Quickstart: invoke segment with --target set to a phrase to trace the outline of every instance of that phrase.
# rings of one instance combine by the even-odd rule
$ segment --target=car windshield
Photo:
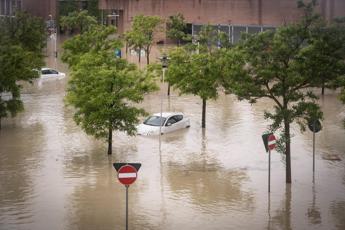
[[[154,126],[158,126],[163,125],[166,119],[167,118],[162,118],[159,116],[151,116],[147,118],[143,123],[146,125]]]

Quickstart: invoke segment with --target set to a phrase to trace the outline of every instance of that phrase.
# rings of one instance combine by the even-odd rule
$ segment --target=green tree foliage
[[[145,41],[145,37],[140,33],[138,31],[134,31],[133,29],[128,31],[124,34],[124,35],[126,43],[127,49],[130,48],[131,48],[137,52],[138,56],[138,62],[141,63],[141,50],[145,49],[144,48]]]
[[[100,19],[100,11],[98,5],[99,5],[99,1],[97,0],[88,0],[87,3],[87,5],[85,9],[86,10],[88,11],[90,15],[96,17],[98,19]]]
[[[278,28],[276,32],[268,31],[254,35],[247,35],[240,45],[236,49],[229,52],[224,57],[226,63],[233,63],[225,67],[223,76],[228,76],[223,87],[235,94],[241,99],[246,99],[253,103],[262,98],[268,98],[275,103],[273,111],[265,111],[265,118],[272,120],[271,131],[281,131],[280,146],[286,157],[286,182],[291,184],[291,137],[290,124],[295,121],[300,125],[301,130],[305,131],[305,126],[310,119],[322,119],[322,113],[316,101],[317,97],[312,91],[311,87],[319,87],[323,79],[327,83],[337,78],[342,71],[344,59],[335,52],[335,47],[341,46],[340,42],[345,43],[336,37],[328,37],[324,32],[320,33],[315,32],[321,30],[320,18],[312,12],[316,2],[312,2],[306,5],[300,1],[299,5],[304,11],[304,17],[297,23]],[[327,78],[323,78],[327,72]]]
[[[8,117],[9,115],[14,116],[19,112],[23,110],[23,104],[20,98],[20,81],[27,81],[31,82],[34,78],[38,77],[38,71],[34,71],[34,69],[39,69],[43,64],[43,58],[42,51],[45,45],[46,38],[44,20],[31,16],[26,13],[18,12],[14,17],[1,17],[0,20],[0,98],[0,129],[1,127],[1,118]]]
[[[65,0],[63,1],[59,1],[59,15],[62,16],[67,16],[71,13],[75,11],[80,11],[80,9],[87,10],[91,16],[93,16],[99,19],[100,13],[99,9],[98,8],[98,0],[79,1],[73,0]]]
[[[74,116],[75,122],[84,129],[86,133],[108,141],[108,154],[112,154],[112,134],[113,130],[125,131],[130,135],[135,134],[136,130],[135,126],[138,122],[138,116],[146,114],[144,109],[137,108],[136,104],[143,100],[143,95],[155,89],[156,86],[152,78],[145,72],[139,71],[134,64],[129,64],[126,60],[114,57],[114,49],[121,47],[121,42],[113,36],[116,30],[112,27],[106,27],[98,25],[87,31],[82,34],[78,35],[64,43],[65,52],[62,59],[69,64],[71,68],[71,78],[68,85],[66,101],[76,109]]]
[[[221,84],[220,71],[221,70],[218,65],[218,60],[221,56],[222,51],[215,46],[218,43],[212,42],[217,40],[217,33],[209,26],[204,27],[199,35],[199,44],[192,47],[178,47],[172,50],[169,55],[170,58],[169,63],[169,67],[167,73],[167,80],[169,84],[178,89],[179,89],[182,94],[191,94],[199,96],[202,100],[202,128],[206,128],[206,102],[210,99],[216,99],[218,95],[218,89]]]
[[[154,39],[154,35],[156,31],[157,33],[158,28],[161,23],[161,21],[160,17],[156,16],[149,16],[139,15],[134,17],[132,26],[131,30],[125,33],[125,39],[128,44],[128,46],[132,48],[138,52],[139,54],[139,64],[141,60],[141,50],[144,50],[146,53],[147,64],[149,64],[149,58]]]
[[[321,22],[319,26],[313,28],[310,33],[310,38],[308,43],[312,44],[305,50],[304,55],[305,57],[304,64],[311,66],[308,73],[321,81],[316,84],[322,87],[322,96],[324,93],[324,89],[327,88],[335,89],[344,85],[345,65],[345,24],[340,21],[342,20],[336,20],[330,23]]]
[[[345,52],[345,37],[344,39],[345,33],[345,17],[341,18],[335,19],[332,25],[338,31],[337,36],[342,37],[343,44],[342,49],[343,52]],[[345,84],[340,84],[343,83],[345,80],[345,75],[344,71],[340,79],[338,78],[335,84],[337,86],[341,86],[345,85]],[[339,98],[345,105],[345,87],[343,87],[340,94]],[[345,117],[343,123],[345,129]],[[336,51],[337,52],[339,52],[340,49]],[[344,62],[340,62],[343,64],[344,64]],[[340,31],[340,35],[339,33]]]
[[[84,11],[74,11],[70,13],[66,16],[62,16],[60,19],[60,26],[70,31],[78,30],[81,34],[82,33],[89,30],[95,25],[97,24],[97,18],[93,16],[89,15],[88,11],[86,10],[82,10]]]
[[[200,52],[204,52],[213,53],[217,50],[222,47],[225,48],[231,48],[231,46],[229,38],[227,34],[223,32],[219,31],[214,27],[210,25],[206,25],[201,28],[201,30],[198,35],[194,38],[196,42],[197,46],[196,49]]]
[[[62,16],[66,16],[70,13],[78,10],[78,2],[74,0],[67,0],[65,1],[59,1],[59,15]]]
[[[188,36],[186,32],[187,28],[187,24],[186,23],[183,15],[179,13],[178,14],[170,16],[169,17],[167,23],[167,37],[177,42],[178,46],[180,46],[182,40],[192,40]]]

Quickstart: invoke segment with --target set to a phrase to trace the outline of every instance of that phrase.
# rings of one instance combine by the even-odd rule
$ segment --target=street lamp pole
[[[49,18],[48,27],[50,39],[54,39],[54,44],[53,48],[54,50],[52,51],[53,53],[55,65],[55,68],[57,68],[57,58],[58,54],[57,49],[57,30],[56,23],[51,14],[49,14]]]
[[[161,96],[160,113],[160,121],[159,138],[159,148],[161,151],[161,137],[162,131],[161,133],[163,122],[162,112],[163,106],[163,97],[164,91],[165,90],[161,89]],[[165,72],[168,66],[168,58],[165,53],[160,59],[162,63],[162,89],[164,85],[165,73]]]
[[[58,56],[57,49],[57,30],[55,27],[54,32],[55,36],[53,37],[55,38],[54,45],[54,50],[55,58],[59,57]]]

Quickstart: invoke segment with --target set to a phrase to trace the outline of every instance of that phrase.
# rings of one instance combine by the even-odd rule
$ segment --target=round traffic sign
[[[131,165],[125,165],[121,167],[120,168],[118,171],[118,179],[120,182],[121,183],[125,185],[129,185],[135,182],[135,181],[137,177],[137,172],[136,168]]]
[[[268,136],[268,146],[269,150],[273,150],[276,146],[276,139],[274,135],[272,134]]]
[[[321,122],[318,120],[311,120],[308,122],[308,126],[310,130],[311,131],[315,133],[319,132],[322,128]]]

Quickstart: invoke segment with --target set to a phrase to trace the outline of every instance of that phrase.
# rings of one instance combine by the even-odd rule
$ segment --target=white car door
[[[166,126],[169,128],[169,131],[173,131],[185,128],[186,126],[186,125],[183,119],[183,115],[175,115],[170,118],[169,119],[167,123],[171,124],[170,126]]]
[[[165,129],[166,131],[164,132],[172,132],[178,129],[178,124],[176,124],[176,121],[173,115],[172,117],[168,118],[168,119],[165,125]]]
[[[186,127],[184,126],[186,126],[184,121],[183,119],[183,115],[176,115],[175,118],[176,122],[177,121],[176,123],[177,129],[182,129]]]
[[[51,72],[50,77],[56,78],[60,76],[59,75],[58,71],[54,70],[51,69],[50,72],[50,74]]]

